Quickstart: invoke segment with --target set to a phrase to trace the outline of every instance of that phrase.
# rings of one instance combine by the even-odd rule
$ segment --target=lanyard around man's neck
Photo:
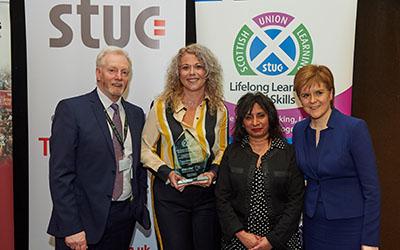
[[[122,137],[118,131],[114,123],[108,114],[107,110],[105,109],[104,108],[104,112],[106,116],[106,118],[107,120],[110,125],[114,135],[115,135],[122,148],[123,151],[124,147],[124,141],[125,141],[127,136],[128,126],[127,115],[125,115],[124,124],[124,129],[123,127],[124,133],[123,132],[124,137]],[[116,112],[115,110],[114,112]]]

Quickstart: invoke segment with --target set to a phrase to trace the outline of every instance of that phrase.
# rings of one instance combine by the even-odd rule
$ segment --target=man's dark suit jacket
[[[104,108],[95,89],[90,93],[61,101],[57,106],[52,126],[52,133],[50,139],[50,164],[49,174],[51,195],[53,202],[53,209],[48,229],[48,233],[57,237],[65,237],[84,230],[88,244],[96,244],[101,238],[104,232],[111,202],[116,170],[116,163],[111,134],[106,119]],[[132,166],[133,178],[131,179],[133,200],[131,205],[135,212],[135,219],[146,229],[150,228],[149,214],[146,206],[147,196],[147,176],[146,171],[140,164],[140,146],[141,134],[144,122],[144,114],[142,109],[121,99],[127,117],[132,141],[133,161]]]

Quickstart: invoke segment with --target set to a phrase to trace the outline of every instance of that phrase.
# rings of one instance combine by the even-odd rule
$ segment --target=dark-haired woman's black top
[[[277,138],[272,141],[270,150],[263,156],[260,168],[256,169],[258,155],[254,153],[246,140],[241,143],[236,143],[229,145],[224,154],[220,167],[216,188],[217,208],[223,235],[223,244],[230,249],[241,249],[239,240],[235,237],[235,233],[242,230],[266,237],[275,249],[287,249],[289,239],[297,230],[303,203],[304,187],[304,181],[302,175],[297,168],[293,148],[283,140]]]

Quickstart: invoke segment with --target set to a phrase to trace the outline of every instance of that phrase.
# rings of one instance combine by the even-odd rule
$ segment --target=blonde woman
[[[159,249],[170,250],[184,249],[205,250],[217,249],[219,238],[213,183],[218,174],[218,167],[227,144],[227,111],[223,103],[222,84],[222,70],[217,60],[210,50],[198,44],[193,44],[179,50],[178,54],[172,60],[168,69],[165,89],[161,95],[155,100],[147,118],[142,135],[142,144],[141,159],[145,167],[149,168],[154,175],[152,184],[155,214],[155,224]],[[175,171],[176,153],[172,148],[183,132],[192,136],[207,156],[204,172],[198,177],[202,180],[184,184],[186,178]],[[196,150],[189,148],[189,152]]]

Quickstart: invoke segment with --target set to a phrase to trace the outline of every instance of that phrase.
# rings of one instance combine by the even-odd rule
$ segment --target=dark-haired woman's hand
[[[247,249],[251,249],[259,244],[260,238],[261,240],[260,236],[241,230],[242,231],[237,232],[235,235],[240,241]]]
[[[271,245],[266,237],[262,237],[259,241],[257,245],[250,249],[251,250],[270,250],[272,249],[272,245]]]

